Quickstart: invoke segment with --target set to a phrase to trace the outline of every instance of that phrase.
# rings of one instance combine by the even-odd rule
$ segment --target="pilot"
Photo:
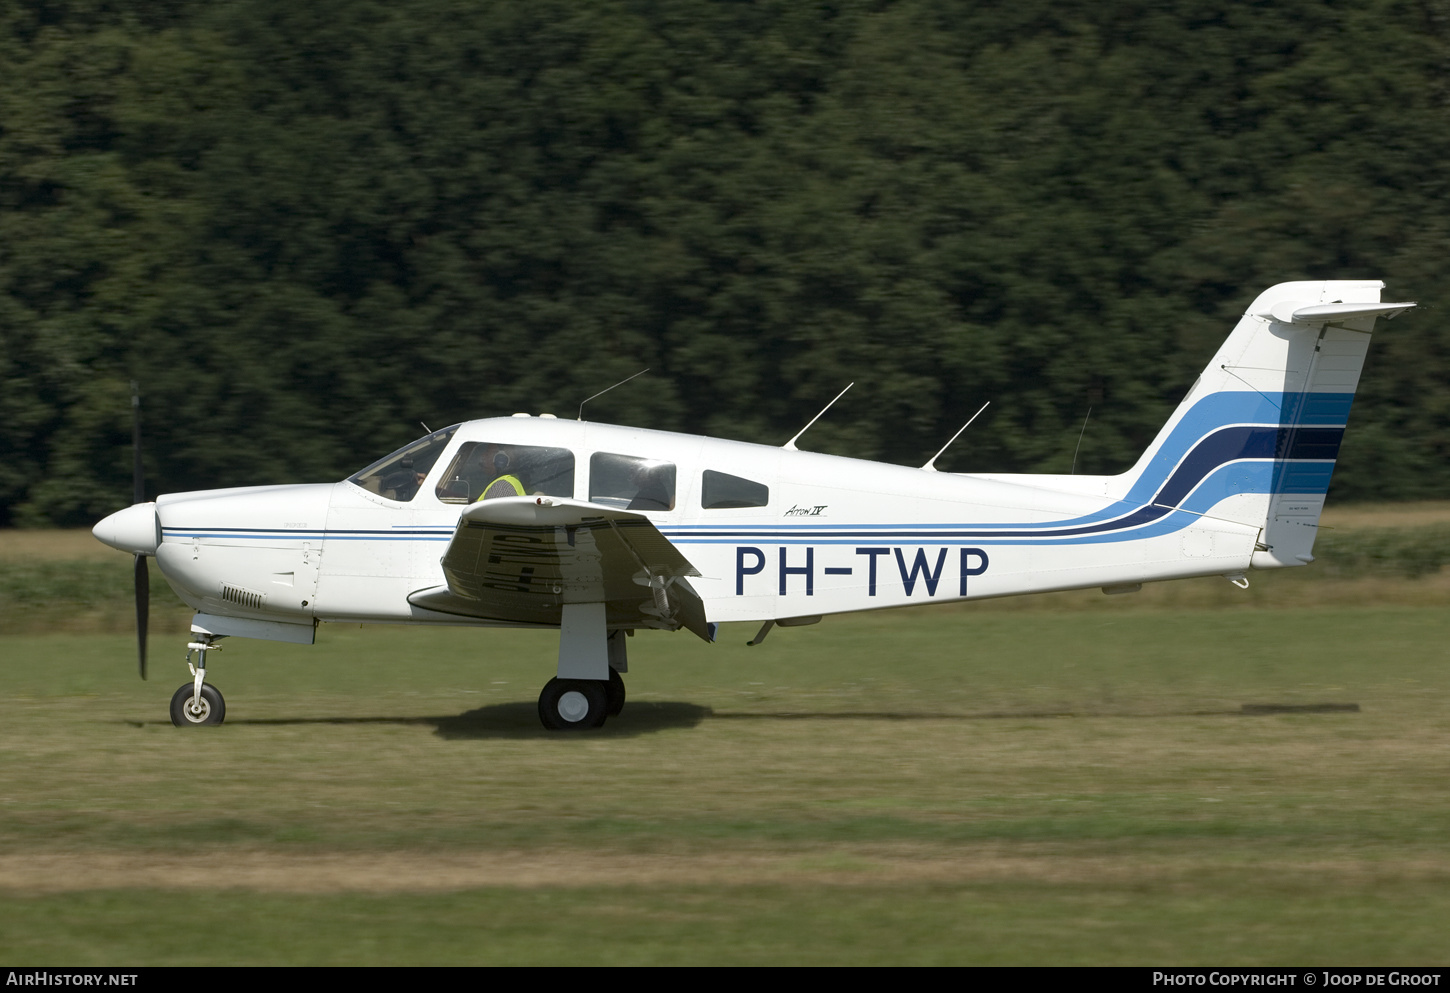
[[[525,495],[525,489],[519,477],[507,473],[510,463],[510,458],[506,452],[500,451],[494,455],[493,464],[496,478],[486,485],[478,500],[482,500],[494,498]]]
[[[381,494],[401,502],[410,501],[417,492],[426,477],[426,473],[413,470],[414,462],[411,457],[405,457],[401,462],[402,469],[391,473],[383,479],[380,486]]]

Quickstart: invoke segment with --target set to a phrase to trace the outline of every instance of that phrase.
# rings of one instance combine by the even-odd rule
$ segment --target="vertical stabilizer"
[[[1296,566],[1312,561],[1312,543],[1376,318],[1395,317],[1414,303],[1380,303],[1380,281],[1284,282],[1264,292],[1254,301],[1137,465],[1124,476],[1129,485],[1126,500],[1259,527],[1261,532],[1252,565],[1261,568]]]

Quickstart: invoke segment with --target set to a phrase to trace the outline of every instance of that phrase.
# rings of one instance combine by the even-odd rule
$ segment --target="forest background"
[[[130,502],[130,380],[143,390],[148,492],[340,478],[434,426],[523,410],[573,416],[581,399],[647,366],[650,374],[591,403],[589,419],[781,444],[850,380],[858,385],[804,440],[815,450],[920,465],[987,399],[993,405],[939,463],[952,471],[1069,471],[1081,432],[1078,472],[1121,472],[1146,445],[1254,295],[1277,281],[1383,277],[1389,297],[1422,305],[1376,335],[1332,488],[1332,500],[1436,498],[1450,488],[1450,339],[1440,319],[1450,295],[1450,2],[1371,0],[1078,0],[805,2],[341,0],[13,0],[0,6],[0,526],[79,526]]]

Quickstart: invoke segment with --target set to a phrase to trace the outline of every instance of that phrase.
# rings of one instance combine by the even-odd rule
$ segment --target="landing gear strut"
[[[590,604],[567,604],[562,607],[558,675],[547,683],[540,694],[538,705],[541,722],[549,730],[573,730],[601,727],[608,716],[618,715],[624,707],[626,693],[621,673],[628,670],[624,630],[607,631],[604,603]]]
[[[220,650],[220,646],[213,643],[217,637],[203,634],[188,645],[186,661],[193,675],[193,682],[180,686],[173,696],[170,705],[171,722],[178,727],[192,727],[221,724],[225,716],[225,703],[221,693],[214,685],[205,683],[206,669],[206,656],[209,651]],[[194,653],[198,661],[193,665],[192,658]]]

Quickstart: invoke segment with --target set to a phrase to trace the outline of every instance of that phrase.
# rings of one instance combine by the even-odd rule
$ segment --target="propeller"
[[[147,680],[147,641],[150,596],[149,573],[146,555],[138,553],[134,555],[134,579],[139,675],[143,680]],[[133,450],[133,505],[144,502],[144,484],[141,447],[140,402],[138,383],[132,380]]]

